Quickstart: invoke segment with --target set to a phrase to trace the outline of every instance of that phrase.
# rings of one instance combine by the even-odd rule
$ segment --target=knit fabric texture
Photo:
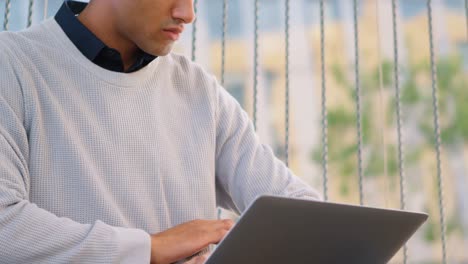
[[[318,193],[294,175],[273,153],[269,147],[261,144],[247,115],[234,98],[217,83],[214,77],[183,56],[175,54],[159,57],[139,71],[127,74],[108,71],[92,63],[81,54],[52,18],[22,32],[0,32],[0,263],[150,263],[150,235],[194,219],[217,219],[217,205],[241,213],[258,195],[265,194],[314,199],[319,197]]]

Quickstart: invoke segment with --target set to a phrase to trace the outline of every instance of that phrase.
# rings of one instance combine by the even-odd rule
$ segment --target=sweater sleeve
[[[269,147],[260,143],[249,117],[234,98],[220,86],[217,90],[216,120],[217,124],[216,141],[216,171],[218,204],[223,207],[234,211],[241,212],[259,195],[266,194],[309,199],[321,199],[318,193],[295,175],[277,158]]]
[[[19,81],[23,76],[12,65],[3,47],[0,51],[0,263],[146,263],[150,262],[150,236],[143,230],[110,226],[100,221],[87,224],[82,224],[67,218],[59,217],[39,207],[29,201],[30,175],[28,171],[28,156],[29,146],[27,130],[25,126],[25,108],[22,88]]]

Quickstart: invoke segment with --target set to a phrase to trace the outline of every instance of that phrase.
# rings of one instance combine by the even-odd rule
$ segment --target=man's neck
[[[116,24],[116,20],[108,6],[104,6],[102,1],[91,1],[83,11],[78,16],[79,21],[85,26],[103,42],[109,47],[117,50],[121,55],[125,70],[131,67],[135,61],[138,54],[138,47],[131,41],[120,33]]]

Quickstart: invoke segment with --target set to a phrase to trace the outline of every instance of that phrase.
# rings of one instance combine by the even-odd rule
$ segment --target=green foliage
[[[437,78],[439,89],[441,96],[445,97],[456,90],[456,87],[453,86],[453,82],[458,74],[460,74],[462,67],[461,62],[458,58],[450,57],[442,58],[438,61],[436,73],[437,73]]]
[[[425,224],[424,233],[424,240],[427,242],[434,242],[436,238],[435,229],[436,225],[433,223],[432,219],[428,219],[427,223]]]
[[[410,164],[414,164],[419,161],[423,153],[423,150],[420,148],[414,148],[416,149],[411,149],[407,150],[406,156],[405,157],[406,161]]]
[[[429,144],[431,145],[435,142],[435,138],[434,133],[435,133],[432,121],[432,120],[427,119],[429,120],[420,121],[422,122],[419,124],[419,128],[420,132],[424,135],[424,137]]]
[[[355,154],[357,152],[358,148],[357,144],[353,144],[346,147],[342,148],[342,151],[338,152],[337,155],[332,157],[334,161],[341,161],[346,160],[355,156],[352,155]]]
[[[457,124],[453,123],[448,127],[446,127],[441,130],[441,140],[443,145],[454,145],[457,140],[457,136],[459,135],[459,131],[458,130],[459,126]],[[434,139],[434,136],[430,137]]]
[[[342,129],[346,128],[355,124],[356,120],[355,116],[350,113],[342,107],[337,108],[329,110],[327,119],[328,121],[328,126],[332,129]]]
[[[421,96],[418,90],[417,85],[414,79],[408,79],[404,84],[401,91],[401,102],[405,105],[413,105],[421,101]]]
[[[424,226],[424,240],[427,242],[433,242],[437,240],[440,240],[440,223],[436,222],[434,218],[429,218],[427,222]],[[449,235],[456,232],[461,232],[463,228],[462,227],[460,221],[454,216],[450,216],[446,224],[446,235]]]
[[[440,122],[441,126],[441,139],[443,144],[450,147],[458,142],[460,138],[464,140],[468,140],[468,121],[466,117],[468,116],[468,93],[466,77],[464,78],[462,66],[460,59],[455,57],[440,58],[437,67],[437,84],[439,99],[439,105],[440,121],[442,120],[446,122]],[[435,140],[433,120],[432,111],[433,113],[433,104],[432,97],[423,98],[418,103],[428,111],[428,118],[420,121],[420,125],[421,130],[425,136],[426,141],[429,145],[433,145]],[[421,71],[416,74],[423,74]]]
[[[323,162],[323,157],[322,150],[321,148],[317,148],[313,150],[312,149],[311,156],[312,159],[315,163],[320,164]]]
[[[439,58],[437,65],[437,85],[439,97],[439,105],[442,143],[449,147],[461,140],[468,141],[468,78],[464,72],[460,58],[454,57]],[[405,125],[405,117],[413,111],[426,113],[415,125],[419,130],[426,144],[413,146],[405,151],[404,166],[412,166],[419,161],[423,151],[427,150],[428,145],[432,147],[435,141],[433,118],[433,107],[431,87],[431,77],[430,64],[428,60],[411,64],[406,68],[400,70],[401,103],[403,110],[403,125]],[[328,114],[329,144],[329,166],[334,167],[342,180],[339,187],[341,195],[348,195],[350,191],[348,184],[351,177],[357,173],[357,135],[350,141],[350,132],[356,133],[356,123],[355,104],[352,108],[341,106],[330,109]],[[380,128],[376,108],[380,102],[375,100],[379,95],[380,79],[378,66],[369,72],[361,72],[361,81],[362,109],[361,113],[363,148],[370,159],[365,162],[364,173],[365,177],[376,177],[384,174],[384,160],[380,134]],[[393,96],[389,98],[387,110],[384,117],[387,125],[390,129],[396,129],[396,109],[393,63],[388,61],[382,61],[382,79],[384,87]],[[333,65],[331,72],[335,81],[343,89],[342,93],[347,93],[351,102],[356,101],[356,91],[354,81],[348,77],[348,69],[339,65]],[[387,171],[389,176],[395,176],[399,174],[398,151],[397,145],[389,144],[387,151]],[[320,145],[311,154],[313,160],[317,163],[322,163],[322,149]],[[434,240],[435,234],[431,228],[427,228],[425,236],[428,240]]]
[[[390,98],[389,101],[389,103],[387,111],[385,115],[385,122],[388,127],[391,127],[394,123],[396,115],[396,102],[395,98]]]
[[[447,226],[447,234],[449,235],[455,232],[462,232],[463,230],[463,228],[458,218],[454,216],[451,216],[448,221]]]
[[[369,144],[372,138],[374,138],[376,133],[375,132],[372,128],[372,124],[371,120],[372,116],[371,117],[372,109],[372,105],[369,103],[365,103],[365,105],[363,108],[361,115],[361,124],[363,144]]]
[[[388,158],[387,156],[388,162],[387,161],[388,171],[388,175],[393,176],[397,175],[398,172],[399,174],[399,165],[398,167],[399,162],[397,158],[398,157],[397,148],[395,145],[390,145],[388,148],[388,154],[387,152]]]
[[[460,97],[457,101],[456,108],[457,115],[454,121],[455,127],[453,128],[458,131],[458,135],[462,137],[464,141],[468,141],[468,104],[465,102],[468,102],[468,95],[467,97],[466,93],[464,97]]]
[[[365,170],[364,174],[366,175],[364,176],[371,177],[376,176],[382,173],[384,169],[384,161],[381,154],[381,151],[376,151],[376,149],[372,150],[370,156],[369,165]]]
[[[332,66],[332,75],[335,80],[337,83],[338,84],[342,86],[346,86],[348,85],[348,81],[346,77],[345,71],[339,65],[335,64],[333,65]]]
[[[368,166],[365,169],[365,176],[370,177],[375,177],[381,175],[385,173],[383,150],[379,148],[375,148],[371,150]],[[395,177],[398,173],[398,166],[397,151],[395,145],[390,145],[387,149],[387,175]]]
[[[383,87],[390,88],[392,87],[393,83],[393,63],[387,60],[386,60],[381,63],[382,69],[382,79]],[[378,67],[376,67],[368,77],[368,80],[369,86],[375,89],[379,89],[380,87],[380,71]]]
[[[342,181],[340,184],[340,194],[343,196],[349,196],[350,191],[349,188],[349,182]]]
[[[356,163],[354,160],[348,159],[342,164],[342,165],[339,171],[339,172],[343,179],[351,178],[350,177],[350,176],[356,173]]]

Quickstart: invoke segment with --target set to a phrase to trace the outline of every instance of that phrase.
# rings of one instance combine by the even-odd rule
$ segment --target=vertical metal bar
[[[226,37],[227,29],[228,9],[228,0],[224,0],[223,3],[223,10],[222,15],[223,13],[222,32],[222,49],[221,76],[221,84],[224,88],[225,80],[225,75],[226,47]]]
[[[467,41],[468,39],[468,0],[465,0],[465,15],[466,27]]]
[[[289,48],[290,26],[290,0],[285,0],[285,162],[286,166],[289,166],[289,125],[290,127],[289,120]]]
[[[359,185],[359,189],[360,205],[364,205],[363,177],[362,158],[362,135],[361,112],[361,98],[360,94],[359,57],[359,41],[358,37],[359,33],[358,24],[358,7],[357,0],[353,0],[353,11],[354,9],[353,15],[354,19],[355,57],[355,73],[356,103],[357,125],[357,130],[358,152],[358,169]]]
[[[396,105],[397,123],[398,147],[398,159],[399,169],[400,191],[400,206],[403,211],[406,207],[405,186],[404,161],[404,153],[402,141],[403,141],[402,127],[401,100],[400,91],[399,68],[399,58],[398,39],[397,16],[397,11],[396,0],[392,0],[392,14],[393,28],[394,50],[394,74],[395,96]],[[404,264],[406,264],[408,256],[407,251],[407,246],[405,245],[403,249]]]
[[[326,84],[325,61],[325,33],[324,10],[324,0],[320,0],[320,14],[321,50],[321,57],[322,91],[322,148],[323,146],[322,153],[323,181],[323,188],[324,200],[328,202],[328,124],[327,120],[326,95]]]
[[[427,0],[428,19],[429,31],[430,57],[432,89],[434,125],[435,141],[436,158],[437,166],[437,177],[439,205],[439,216],[442,247],[442,260],[443,264],[447,264],[446,239],[446,233],[445,216],[443,198],[442,173],[441,168],[441,139],[439,121],[438,99],[437,86],[437,80],[434,47],[433,24],[432,4],[432,0]]]
[[[28,11],[28,16],[27,27],[30,27],[32,24],[33,8],[34,4],[34,0],[29,0]]]
[[[3,30],[6,31],[8,30],[9,23],[10,11],[11,6],[11,2],[10,0],[6,0],[5,5],[5,10],[4,19]]]
[[[192,61],[195,61],[196,59],[196,45],[197,35],[196,37],[197,31],[197,23],[198,17],[197,19],[198,13],[198,0],[194,0],[193,6],[194,5],[195,20],[193,21],[192,28],[192,52],[191,50],[192,56]]]
[[[43,14],[44,12],[44,18],[42,19],[46,20],[48,16],[48,6],[49,2],[48,0],[44,0],[44,9]]]
[[[377,46],[378,62],[379,80],[379,84],[380,116],[383,117],[378,119],[380,119],[380,127],[382,135],[383,160],[384,171],[385,194],[385,207],[388,207],[389,203],[388,202],[388,196],[389,196],[388,192],[389,188],[388,177],[388,169],[387,146],[386,128],[385,121],[385,107],[383,75],[381,43],[382,43],[381,38],[381,31],[380,27],[381,25],[379,16],[380,6],[379,1],[381,0],[376,0],[376,10],[377,36]]]
[[[253,109],[253,118],[254,128],[257,129],[257,117],[258,95],[258,70],[259,62],[258,58],[259,56],[258,52],[259,44],[259,36],[258,32],[259,18],[259,0],[255,0],[254,3],[254,88]]]
[[[228,9],[228,0],[223,0],[222,19],[222,35],[221,66],[221,86],[223,86],[224,88],[225,82],[225,71],[226,51],[226,37],[227,29]],[[222,212],[222,208],[218,208],[218,219],[221,219]]]

